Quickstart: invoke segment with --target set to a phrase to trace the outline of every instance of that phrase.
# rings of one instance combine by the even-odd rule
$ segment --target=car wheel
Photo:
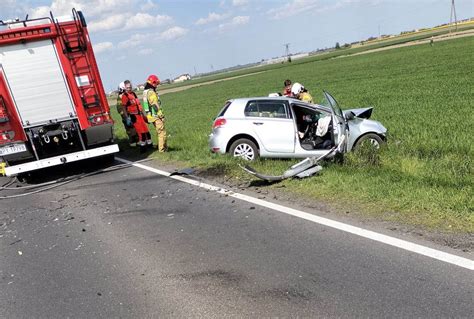
[[[363,145],[367,145],[368,147],[372,147],[376,149],[379,149],[384,142],[380,136],[374,133],[368,133],[359,138],[356,143],[355,143],[353,148],[355,149],[359,148]]]
[[[239,139],[232,143],[232,144],[230,148],[230,154],[235,157],[239,157],[243,159],[248,161],[252,161],[256,159],[258,156],[258,149],[254,142],[250,140],[246,139]]]

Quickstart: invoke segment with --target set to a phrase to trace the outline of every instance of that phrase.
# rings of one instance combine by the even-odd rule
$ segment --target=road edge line
[[[177,175],[172,175],[168,172],[144,165],[116,157],[118,161],[164,176],[199,187],[235,198],[293,216],[349,233],[365,238],[392,246],[422,255],[471,270],[474,270],[474,260],[469,259],[417,244],[404,240],[361,228],[319,216],[295,209],[239,193],[219,187]]]

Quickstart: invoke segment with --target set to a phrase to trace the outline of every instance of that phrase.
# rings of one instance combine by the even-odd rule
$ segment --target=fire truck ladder
[[[64,28],[62,27],[56,22],[57,29],[60,36],[63,41],[63,52],[71,61],[72,70],[78,87],[80,92],[83,106],[87,109],[95,107],[100,107],[100,102],[93,72],[91,66],[91,62],[86,52],[87,50],[87,45],[83,30],[84,20],[80,17],[75,9],[73,9],[73,13],[75,28],[74,32],[64,32]],[[87,63],[82,63],[82,67],[77,65],[81,60]]]
[[[63,26],[53,19],[59,35],[62,40],[63,52],[66,57],[71,61],[71,67],[74,78],[70,80],[75,81],[79,91],[82,104],[91,119],[94,115],[91,116],[87,111],[96,108],[100,110],[100,101],[96,84],[95,76],[91,67],[91,62],[87,54],[87,45],[83,30],[83,26],[85,26],[85,20],[78,13],[75,9],[73,9],[74,25],[74,32],[65,32],[64,28],[71,28],[71,25]],[[86,149],[82,136],[79,134],[81,140],[82,148]]]

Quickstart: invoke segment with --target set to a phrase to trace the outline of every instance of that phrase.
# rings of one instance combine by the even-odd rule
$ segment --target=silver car
[[[377,148],[386,140],[387,129],[378,121],[369,120],[373,108],[365,108],[342,111],[335,99],[329,93],[324,92],[326,105],[310,104],[288,97],[270,97],[240,98],[227,101],[215,120],[209,138],[209,145],[212,152],[224,154],[228,153],[246,160],[253,161],[258,157],[289,158],[304,158],[314,156],[321,156],[337,144],[339,152],[344,153],[350,151],[364,142],[368,142]]]

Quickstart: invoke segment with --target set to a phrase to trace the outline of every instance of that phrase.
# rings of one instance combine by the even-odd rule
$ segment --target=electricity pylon
[[[455,5],[455,1],[453,0],[452,1],[451,7],[450,22],[450,26],[452,25],[453,18],[454,16],[455,27],[455,31],[457,31],[457,21]],[[451,28],[450,27],[450,32],[451,32]]]
[[[291,62],[290,53],[289,49],[290,43],[286,43],[285,45],[284,43],[285,49],[286,47],[285,54],[287,58],[288,62]]]

